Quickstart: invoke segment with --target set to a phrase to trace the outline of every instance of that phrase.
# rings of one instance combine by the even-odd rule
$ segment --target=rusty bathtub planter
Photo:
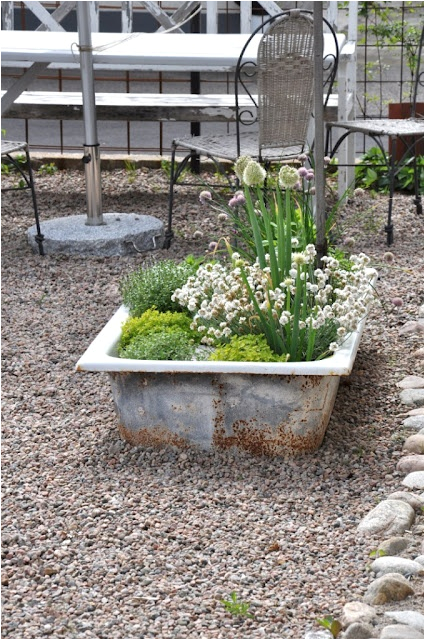
[[[314,362],[272,363],[186,361],[157,361],[122,359],[116,356],[122,325],[128,316],[126,308],[121,306],[77,363],[77,371],[108,372],[122,438],[134,445],[161,446],[168,443],[182,447],[196,445],[204,449],[234,447],[259,455],[289,455],[312,452],[321,445],[336,398],[340,377],[350,374],[364,326],[365,319],[338,352],[326,359]]]

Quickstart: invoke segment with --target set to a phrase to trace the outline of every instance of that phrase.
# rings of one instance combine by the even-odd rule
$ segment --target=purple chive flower
[[[306,168],[305,167],[301,167],[298,169],[298,173],[301,178],[303,178],[307,176],[308,172]]]
[[[207,204],[207,202],[212,200],[212,197],[211,192],[207,191],[202,191],[199,196],[199,201],[200,199],[201,204]]]
[[[237,201],[238,205],[243,205],[246,203],[246,199],[244,195],[245,194],[240,193],[235,196]]]
[[[305,175],[307,181],[312,181],[314,178],[314,172],[312,171],[307,171],[306,177]]]
[[[403,304],[403,302],[401,298],[397,297],[393,298],[392,297],[391,302],[392,304],[397,307],[401,307]]]
[[[233,197],[229,200],[228,205],[228,206],[232,208],[235,208],[239,205],[237,197]]]
[[[213,241],[211,242],[210,243],[208,249],[212,252],[216,250],[218,246],[218,243]]]

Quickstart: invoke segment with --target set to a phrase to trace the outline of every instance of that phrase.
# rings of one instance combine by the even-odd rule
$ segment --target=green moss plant
[[[186,360],[194,358],[197,347],[200,341],[200,335],[190,328],[191,318],[184,313],[174,312],[166,312],[162,313],[155,309],[149,309],[139,317],[130,317],[123,325],[118,351],[120,358],[159,360]]]
[[[231,338],[229,343],[218,347],[210,356],[208,360],[221,361],[234,361],[257,362],[283,362],[287,361],[287,356],[280,356],[273,352],[268,344],[265,336],[261,334],[247,334],[249,335],[235,336]]]
[[[147,335],[140,334],[135,336],[128,346],[120,351],[120,357],[125,358],[147,360],[190,360],[196,357],[196,346],[193,341],[188,340],[188,334],[184,331],[179,329],[175,329],[171,331],[165,331],[154,333]]]

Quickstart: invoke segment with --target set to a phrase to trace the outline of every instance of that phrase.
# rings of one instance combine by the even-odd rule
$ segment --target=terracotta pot
[[[388,105],[389,109],[389,119],[402,119],[411,118],[412,103],[391,103]],[[401,140],[397,140],[396,151],[396,160],[400,162],[407,148]],[[415,155],[420,156],[424,155],[424,143],[423,138],[415,144]],[[416,104],[415,116],[419,117],[424,115],[424,102]],[[391,141],[389,144],[389,152],[391,152]],[[411,138],[411,142],[413,145],[413,138]]]

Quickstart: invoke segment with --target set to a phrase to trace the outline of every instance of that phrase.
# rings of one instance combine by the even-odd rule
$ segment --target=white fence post
[[[205,2],[206,8],[206,30],[208,34],[214,34],[218,33],[218,1],[209,1]]]
[[[123,33],[131,33],[133,30],[133,2],[130,1],[126,2],[122,2],[121,13],[121,19],[122,29],[121,29]]]
[[[2,23],[1,28],[5,30],[14,30],[14,3],[9,1],[2,1],[1,6],[1,21]]]

